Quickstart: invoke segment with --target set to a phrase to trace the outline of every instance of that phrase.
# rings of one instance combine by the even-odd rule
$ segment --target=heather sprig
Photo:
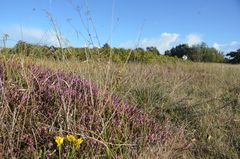
[[[5,100],[13,111],[18,111],[18,114],[24,113],[24,124],[26,126],[23,132],[31,136],[33,129],[29,129],[28,124],[35,128],[36,133],[40,136],[35,136],[35,140],[33,140],[31,147],[36,147],[33,145],[39,144],[43,147],[49,147],[50,152],[54,150],[47,145],[52,133],[60,128],[64,131],[70,131],[80,132],[90,139],[85,141],[85,147],[91,148],[94,151],[104,152],[106,148],[113,147],[120,144],[127,145],[131,143],[131,145],[138,145],[141,143],[153,143],[159,141],[164,142],[168,137],[168,130],[166,129],[154,119],[140,109],[119,98],[115,93],[102,92],[97,85],[74,74],[61,71],[56,71],[31,64],[21,64],[15,60],[7,62],[0,60],[0,75],[3,86],[5,90],[4,95]],[[61,138],[55,138],[60,148],[63,143]],[[82,139],[76,139],[76,147],[80,146]],[[125,146],[131,149],[138,149],[138,146]],[[20,119],[22,116],[15,116]],[[29,147],[27,144],[22,147]],[[64,149],[59,150],[64,152]]]

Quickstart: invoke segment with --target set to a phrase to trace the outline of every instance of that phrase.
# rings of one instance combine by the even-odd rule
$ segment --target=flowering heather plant
[[[1,92],[3,103],[9,106],[10,110],[8,110],[16,113],[14,117],[18,121],[23,121],[17,123],[13,131],[17,132],[22,131],[19,135],[24,134],[30,136],[34,136],[31,147],[37,145],[43,148],[53,149],[49,144],[54,133],[61,129],[65,132],[72,131],[80,133],[88,139],[84,145],[86,149],[91,148],[92,152],[96,152],[103,153],[106,148],[112,148],[116,147],[116,151],[120,151],[124,146],[130,149],[137,149],[140,145],[144,147],[143,143],[153,143],[157,141],[164,142],[171,134],[169,128],[163,123],[161,124],[140,109],[120,99],[114,94],[110,95],[106,93],[102,93],[95,84],[89,81],[82,79],[78,76],[71,73],[67,73],[59,71],[55,71],[30,64],[26,65],[22,65],[15,61],[5,62],[0,60],[0,82],[2,83]],[[19,144],[13,144],[12,140],[14,135],[4,139],[6,143],[4,149],[8,147],[12,147],[11,152],[5,154],[10,157],[14,151],[21,151],[24,155],[24,150],[30,146],[20,139]],[[63,143],[63,138],[56,138],[55,140],[59,146]],[[12,117],[3,114],[4,120],[10,120]],[[75,140],[72,135],[67,137],[67,141]],[[80,145],[82,140],[76,138],[76,144]],[[1,131],[7,131],[8,128],[6,124]],[[5,90],[3,93],[3,87]],[[89,152],[85,152],[87,155]]]

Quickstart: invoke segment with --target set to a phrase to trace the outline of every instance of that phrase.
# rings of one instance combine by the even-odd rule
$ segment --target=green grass
[[[128,158],[132,157],[137,158],[238,158],[240,154],[240,65],[217,64],[207,63],[172,62],[160,64],[143,64],[135,63],[121,64],[98,62],[93,61],[81,62],[74,60],[58,61],[26,58],[20,57],[26,63],[32,62],[37,65],[55,70],[60,70],[73,73],[87,80],[96,83],[102,92],[115,93],[122,99],[143,110],[150,116],[169,129],[172,134],[166,141],[153,144],[148,143],[144,143],[142,147],[136,151],[128,148],[124,149],[119,149],[113,146],[109,146],[110,150],[103,154],[107,157],[120,158]],[[90,153],[85,148],[82,153],[88,154],[91,158],[98,157],[93,154],[99,154],[97,149]],[[7,133],[1,132],[1,141]],[[1,127],[8,121],[1,120]],[[0,113],[4,113],[1,106]],[[146,133],[143,129],[141,133]]]

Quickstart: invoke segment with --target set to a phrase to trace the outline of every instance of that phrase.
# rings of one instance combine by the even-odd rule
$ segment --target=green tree
[[[194,61],[209,62],[224,62],[224,55],[220,52],[214,48],[212,47],[208,47],[208,45],[207,44],[203,42],[203,43],[196,45],[192,46],[192,54],[189,55],[189,58]]]
[[[191,54],[192,50],[187,44],[181,44],[175,47],[170,50],[165,51],[165,55],[172,56],[177,56],[178,58],[182,58],[182,56]]]
[[[20,53],[24,54],[28,56],[30,54],[32,45],[26,42],[19,40],[21,41],[17,41],[19,42],[15,45],[14,49],[15,47],[15,51],[16,53]]]
[[[155,47],[151,46],[152,47],[146,47],[146,51],[152,52],[156,54],[160,54],[159,50]]]
[[[140,47],[136,48],[133,50],[136,52],[144,52],[144,49]]]
[[[3,47],[6,48],[6,43],[9,36],[7,33],[5,33],[2,38],[3,43]]]
[[[175,47],[170,50],[165,51],[165,55],[170,56],[177,56],[178,58],[182,58],[185,54],[190,60],[200,62],[224,62],[224,58],[223,54],[218,51],[214,48],[212,48],[208,47],[206,43],[203,42],[203,43],[195,45],[194,45],[190,47],[186,44],[181,44]]]
[[[102,48],[106,49],[110,49],[111,48],[109,44],[107,43],[105,43]]]
[[[235,63],[240,63],[240,49],[236,50],[238,51],[233,51],[227,54],[228,57],[229,55],[229,59],[228,59],[230,63],[237,64]]]

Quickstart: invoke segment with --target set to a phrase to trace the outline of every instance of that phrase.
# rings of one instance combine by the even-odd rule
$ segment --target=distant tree
[[[107,43],[105,43],[102,48],[109,49],[111,48],[109,44]]]
[[[204,61],[203,58],[203,54],[204,56],[207,47],[206,43],[204,43],[200,44],[194,45],[190,48],[192,48],[192,51],[190,55],[189,53],[189,58],[193,61],[199,62]],[[206,63],[206,60],[205,61]]]
[[[20,41],[22,40],[18,41],[16,45],[15,44],[15,49],[16,53],[23,53],[28,55],[30,53],[30,49],[32,45],[24,41]]]
[[[224,61],[224,57],[223,54],[218,51],[214,48],[212,48],[208,47],[206,43],[202,43],[200,44],[194,45],[190,47],[186,44],[181,44],[175,47],[170,50],[165,51],[165,55],[170,56],[177,56],[178,58],[182,58],[183,56],[187,56],[188,58],[189,59],[193,61],[204,62],[222,62]]]
[[[146,51],[152,52],[158,54],[160,54],[159,50],[155,47],[151,46],[152,47],[146,47]]]
[[[6,48],[6,42],[9,36],[7,33],[5,33],[2,38],[4,48]]]
[[[144,52],[144,49],[140,47],[137,48],[136,47],[134,51],[139,52]]]
[[[208,45],[207,44],[203,42],[203,43],[196,45],[192,46],[192,54],[190,54],[190,59],[194,61],[211,62],[224,62],[224,55],[220,52],[214,48],[212,47],[208,47]]]
[[[51,46],[35,44],[28,43],[24,41],[18,41],[18,43],[12,48],[8,48],[0,50],[5,52],[3,53],[16,54],[33,57],[40,58],[45,58],[45,57],[53,59],[62,60],[68,59],[75,58],[81,61],[84,61],[88,59],[100,61],[111,60],[118,63],[133,62],[147,63],[152,62],[157,62],[161,63],[161,62],[170,60],[171,61],[175,61],[179,59],[172,57],[168,57],[159,55],[159,52],[156,47],[150,47],[146,50],[142,48],[137,48],[133,50],[132,49],[120,48],[110,48],[110,47],[107,43],[101,48],[87,48],[91,50],[86,54],[86,48],[76,48],[72,47],[62,48]],[[63,55],[64,52],[64,57]]]
[[[166,56],[171,56],[171,51],[170,50],[166,50],[165,53]]]
[[[177,56],[178,58],[182,58],[185,54],[187,57],[190,53],[191,55],[192,49],[186,44],[181,44],[175,47],[170,50],[165,51],[165,55],[172,56]]]
[[[238,51],[233,51],[227,54],[227,56],[229,56],[228,62],[229,61],[230,63],[237,64],[235,63],[240,63],[240,49],[236,50]]]

